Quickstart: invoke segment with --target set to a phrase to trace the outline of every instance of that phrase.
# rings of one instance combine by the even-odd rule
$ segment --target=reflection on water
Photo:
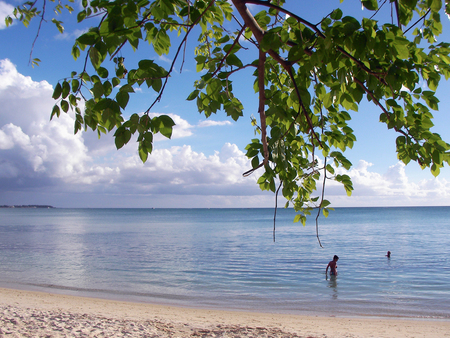
[[[275,311],[298,311],[302,309],[338,313],[380,315],[388,314],[450,318],[450,249],[450,208],[359,208],[337,209],[329,218],[321,220],[320,233],[323,249],[318,245],[312,220],[303,227],[293,223],[293,210],[283,209],[277,213],[277,242],[272,241],[273,209],[47,209],[0,209],[0,285],[10,284],[35,285],[64,291],[71,290],[79,295],[117,297],[128,300],[156,302],[171,302],[175,305]],[[339,282],[335,276],[323,279],[326,266],[335,253],[339,256]],[[385,256],[388,250],[393,250],[390,260]]]
[[[338,293],[337,284],[338,286],[337,280],[337,276],[333,275],[329,276],[331,277],[326,277],[327,281],[328,279],[328,283],[327,287],[331,289],[332,289],[332,295],[331,293],[332,299],[337,300],[338,298]]]

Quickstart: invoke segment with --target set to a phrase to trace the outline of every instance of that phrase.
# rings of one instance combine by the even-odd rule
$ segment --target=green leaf
[[[120,107],[124,110],[127,105],[129,100],[129,96],[128,92],[124,91],[119,91],[116,95],[116,100]]]
[[[257,168],[259,166],[260,162],[259,158],[260,157],[257,156],[253,157],[253,158],[251,162],[252,168]]]
[[[408,59],[410,55],[408,47],[409,43],[407,39],[398,37],[396,37],[394,42],[393,45],[393,46],[396,51],[399,58],[404,59]]]
[[[68,82],[66,81],[64,81],[62,85],[62,98],[66,98],[69,95],[70,91],[70,86]]]
[[[145,163],[147,160],[148,156],[148,152],[147,148],[140,146],[139,147],[139,151],[138,149],[139,156],[142,162]]]
[[[77,38],[77,42],[84,45],[93,45],[97,43],[99,41],[100,37],[97,31],[90,31],[86,33]]]
[[[101,61],[101,57],[100,53],[95,47],[91,47],[89,51],[89,55],[91,62],[95,69],[97,69],[100,67]]]
[[[377,10],[378,8],[378,4],[377,0],[362,0],[362,5],[369,10]]]
[[[60,105],[62,110],[67,113],[69,108],[69,103],[65,100],[61,100]]]
[[[102,78],[107,78],[109,74],[107,69],[103,67],[99,67],[97,70],[97,74]]]
[[[120,83],[120,79],[116,77],[115,76],[112,80],[112,84],[114,88],[115,87],[119,85]]]
[[[55,105],[54,104],[52,111],[50,120],[52,120],[53,116],[57,115],[55,116],[60,117],[60,110],[59,106]]]
[[[199,90],[194,90],[187,98],[188,101],[192,101],[192,100],[196,99],[199,93]]]
[[[158,118],[160,124],[159,125],[159,132],[164,136],[170,139],[172,134],[173,128],[173,127],[175,124],[174,122],[169,116],[165,115],[160,115]]]
[[[152,87],[155,92],[159,92],[161,90],[162,86],[162,80],[159,78],[155,79],[154,79],[152,83]]]
[[[272,50],[276,51],[281,47],[282,43],[280,36],[277,33],[268,31],[270,32],[265,33],[261,42],[261,47],[263,51],[267,51]]]
[[[56,86],[55,87],[52,97],[53,99],[57,99],[61,96],[62,92],[62,87],[60,83],[58,82]]]
[[[80,83],[78,79],[73,79],[71,83],[72,87],[72,92],[75,93],[77,92],[80,86]]]
[[[431,4],[430,7],[433,11],[438,12],[442,8],[442,4],[441,0],[431,0]]]
[[[241,60],[234,54],[230,54],[226,59],[227,64],[231,66],[243,67],[243,64]]]

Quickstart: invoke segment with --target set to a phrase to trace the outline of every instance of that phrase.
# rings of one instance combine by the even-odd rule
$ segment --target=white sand
[[[0,337],[174,337],[301,337],[305,338],[364,337],[394,338],[399,337],[425,337],[429,338],[450,337],[450,320],[424,320],[389,318],[357,318],[306,316],[243,312],[192,309],[141,303],[132,303],[45,293],[0,288]]]

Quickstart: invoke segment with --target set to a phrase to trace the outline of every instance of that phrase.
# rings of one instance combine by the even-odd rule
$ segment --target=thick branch
[[[260,45],[263,38],[265,32],[261,28],[252,15],[248,10],[246,6],[247,1],[243,0],[231,0],[240,14],[244,21],[246,26],[249,27]],[[291,65],[291,64],[272,50],[268,50],[267,53],[285,69],[287,70]]]
[[[398,27],[401,29],[402,28],[400,20],[400,12],[398,2],[398,0],[395,0],[395,7],[397,19]]]
[[[258,75],[259,102],[258,112],[260,116],[260,120],[261,126],[260,125],[261,135],[261,141],[263,145],[263,151],[264,159],[257,167],[250,170],[242,174],[244,177],[248,176],[258,169],[267,164],[269,160],[269,154],[267,138],[267,130],[265,110],[265,103],[266,99],[265,94],[265,69],[266,53],[260,49],[259,52]]]
[[[244,8],[246,3],[257,4],[272,8],[289,15],[289,16],[294,18],[298,21],[309,27],[321,38],[325,39],[326,37],[320,30],[317,26],[313,24],[293,13],[279,6],[273,4],[267,1],[255,0],[233,0],[237,8],[236,2],[243,3]],[[353,56],[347,52],[341,47],[337,47],[337,50],[347,57],[354,61],[359,67],[368,73],[376,76],[379,81],[386,85],[386,83],[383,78],[379,77],[385,75],[382,73],[378,73],[371,70]],[[258,37],[252,29],[252,31],[255,35],[258,41],[260,41]],[[308,55],[312,53],[308,50]],[[244,15],[240,11],[241,16]],[[269,51],[269,53],[273,58],[273,56]],[[262,39],[263,32],[260,38]],[[279,60],[274,57],[274,59]],[[259,27],[258,28],[262,31]]]
[[[256,38],[259,44],[261,42],[265,32],[261,28],[254,18],[248,10],[245,3],[254,3],[267,5],[267,2],[257,1],[236,0],[232,0],[234,4],[239,12],[245,23],[252,31]],[[295,87],[299,100],[307,119],[310,126],[312,129],[312,123],[302,102],[292,71],[292,67],[291,63],[287,61],[276,53],[275,51],[271,50],[266,52],[287,71],[291,78]],[[288,12],[274,5],[268,7],[270,7],[279,9],[284,12]]]
[[[261,5],[271,8],[275,9],[294,18],[299,22],[303,23],[304,25],[309,27],[313,29],[320,37],[325,38],[325,36],[317,27],[317,25],[315,25],[293,13],[281,7],[271,3],[269,1],[255,0],[243,0],[245,1],[237,0],[245,3]]]

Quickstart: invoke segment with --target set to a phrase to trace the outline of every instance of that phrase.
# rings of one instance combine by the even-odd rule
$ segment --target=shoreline
[[[450,321],[443,319],[406,318],[392,317],[345,317],[337,316],[277,314],[240,311],[197,309],[155,304],[120,301],[15,289],[0,288],[0,336],[16,337],[31,336],[66,337],[247,337],[301,337],[305,338],[372,337],[386,338],[405,337],[449,337]]]

